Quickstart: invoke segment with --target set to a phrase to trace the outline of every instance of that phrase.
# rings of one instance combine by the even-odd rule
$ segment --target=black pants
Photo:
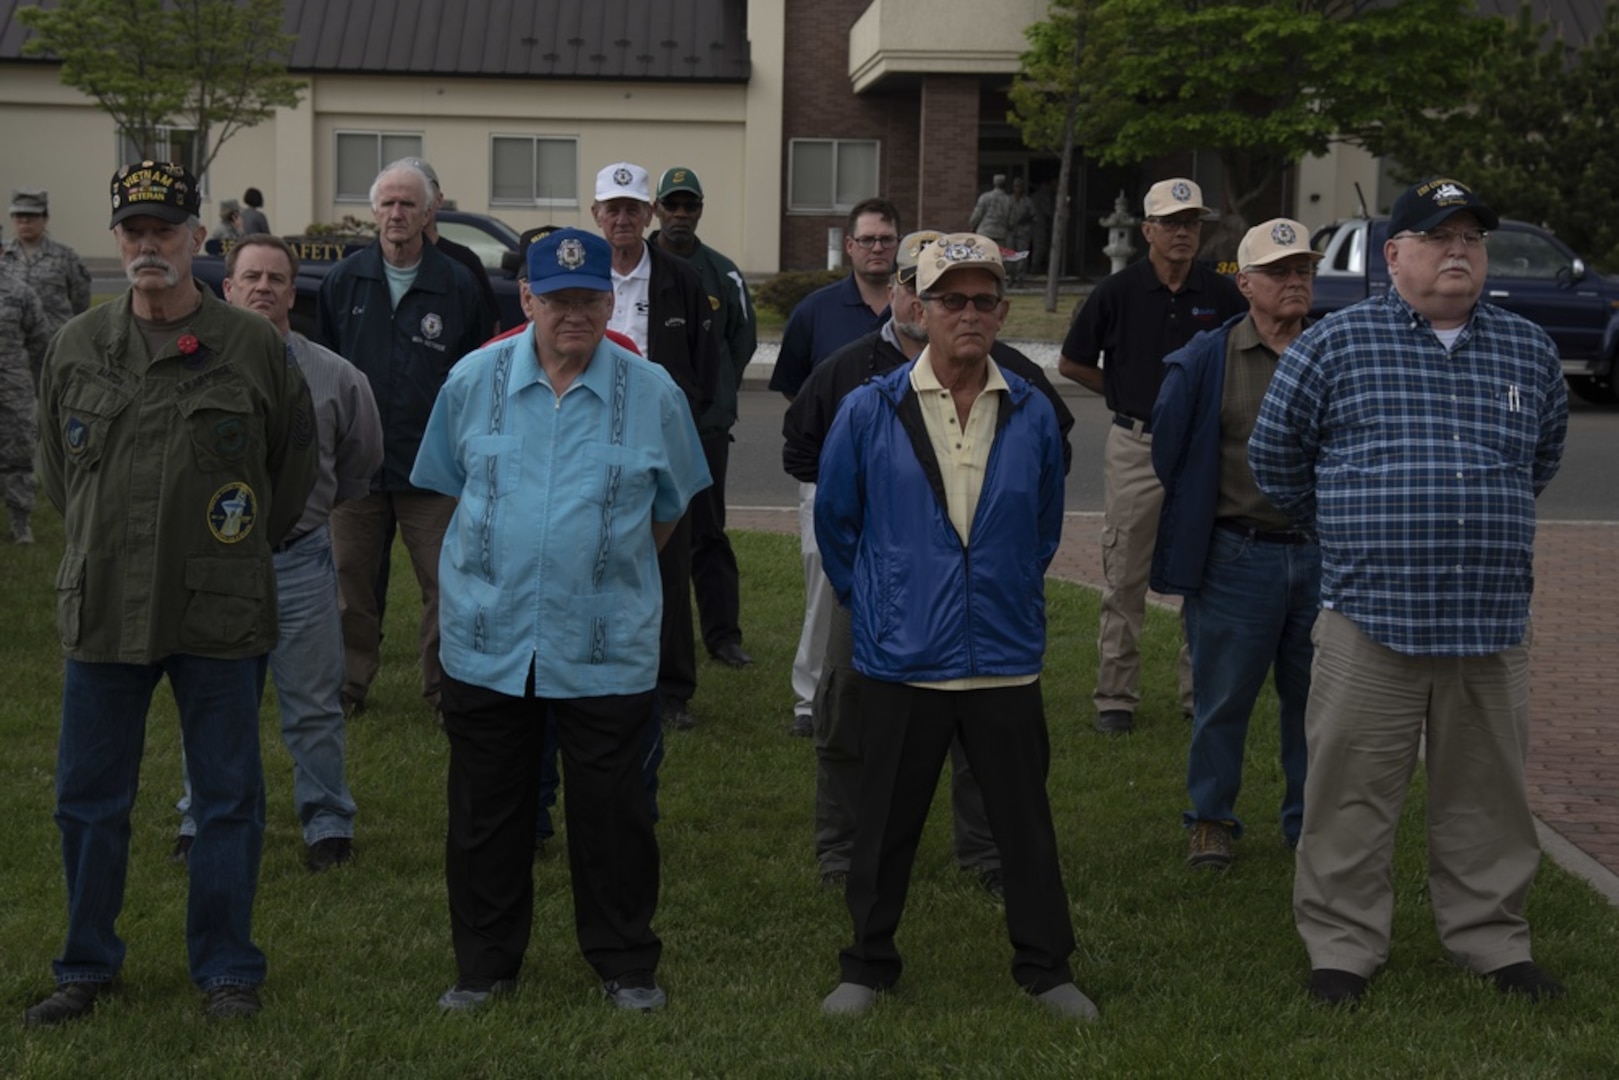
[[[691,545],[691,575],[704,645],[710,653],[729,643],[741,644],[742,634],[739,623],[740,593],[738,562],[726,533],[725,485],[731,435],[726,432],[702,436],[702,445],[713,483],[693,497],[687,512],[692,524]]]
[[[1008,931],[1014,953],[1011,967],[1014,980],[1031,993],[1040,993],[1072,980],[1068,960],[1075,946],[1046,790],[1049,744],[1040,685],[945,692],[878,681],[856,674],[860,680],[859,717],[863,733],[859,808],[846,899],[854,927],[854,942],[840,953],[842,980],[882,989],[898,981],[903,965],[893,939],[903,912],[918,843],[951,740],[958,738],[980,786],[993,835],[999,841]]]
[[[567,788],[565,819],[577,937],[585,959],[603,980],[657,967],[662,945],[650,925],[659,898],[660,860],[642,769],[646,727],[654,715],[654,693],[560,700],[508,696],[445,676],[441,700],[450,747],[446,873],[453,943],[460,981],[474,985],[517,976],[531,933],[534,893],[532,870],[543,736],[547,715],[554,716]]]
[[[672,534],[659,553],[658,559],[663,598],[662,621],[660,631],[660,660],[657,689],[661,696],[686,703],[693,697],[697,686],[695,648],[691,604],[692,540],[692,517],[689,511],[681,518]]]

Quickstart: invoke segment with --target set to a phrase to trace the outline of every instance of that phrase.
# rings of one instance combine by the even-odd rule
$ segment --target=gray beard
[[[910,324],[896,321],[895,326],[897,334],[912,341],[927,343],[928,337],[926,330],[920,324]]]

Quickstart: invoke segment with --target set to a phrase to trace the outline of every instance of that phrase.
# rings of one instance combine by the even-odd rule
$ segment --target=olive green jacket
[[[300,517],[318,467],[316,428],[308,388],[277,330],[261,316],[230,307],[199,284],[204,300],[184,332],[153,359],[133,318],[129,293],[72,319],[53,341],[45,359],[39,403],[41,479],[44,491],[64,516],[66,548],[56,581],[59,635],[68,657],[87,662],[151,663],[176,653],[236,659],[269,652],[277,638],[272,550]]]

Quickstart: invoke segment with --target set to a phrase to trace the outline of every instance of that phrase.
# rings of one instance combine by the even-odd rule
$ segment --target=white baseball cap
[[[630,198],[651,204],[649,174],[643,167],[627,162],[618,162],[603,167],[597,174],[595,188],[595,200],[603,201],[619,198]]]

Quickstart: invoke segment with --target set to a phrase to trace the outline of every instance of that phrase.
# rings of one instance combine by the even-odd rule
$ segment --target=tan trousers
[[[1334,968],[1369,977],[1388,959],[1393,908],[1392,873],[1396,828],[1410,778],[1426,737],[1428,874],[1430,895],[1441,943],[1455,961],[1482,973],[1532,958],[1524,904],[1541,855],[1528,803],[1524,769],[1529,727],[1527,644],[1482,657],[1407,656],[1372,641],[1352,621],[1335,611],[1323,610],[1314,627],[1315,656],[1306,719],[1308,758],[1303,827],[1296,858],[1293,914],[1313,968]]]
[[[380,666],[381,621],[376,598],[376,583],[382,560],[392,553],[383,546],[390,524],[396,522],[422,593],[423,608],[418,637],[423,695],[436,709],[443,672],[439,657],[439,559],[444,535],[457,504],[455,499],[432,492],[378,493],[336,505],[330,519],[334,557],[338,573],[339,600],[345,649],[344,700],[363,704]]]
[[[1097,683],[1093,698],[1097,712],[1122,711],[1134,714],[1140,703],[1140,657],[1138,643],[1143,624],[1152,558],[1164,491],[1153,469],[1151,459],[1151,437],[1110,424],[1104,446],[1104,518],[1102,536],[1102,564],[1104,579],[1099,627]],[[1183,631],[1177,672],[1181,710],[1188,717],[1193,712],[1191,667]]]

